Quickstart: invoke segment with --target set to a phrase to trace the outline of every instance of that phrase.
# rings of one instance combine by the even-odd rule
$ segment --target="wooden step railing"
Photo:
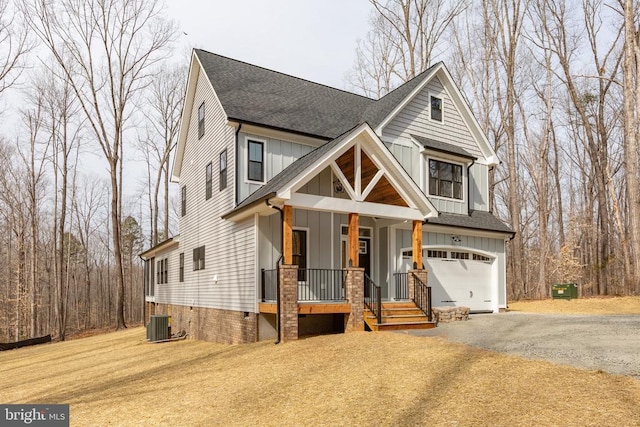
[[[413,277],[414,281],[414,301],[416,305],[420,308],[427,317],[428,321],[432,321],[432,308],[431,287],[427,286],[416,274],[412,272]]]
[[[372,312],[375,317],[378,325],[382,323],[382,310],[381,287],[379,286],[365,273],[364,276],[364,287],[365,293],[364,298],[364,302],[367,308]]]

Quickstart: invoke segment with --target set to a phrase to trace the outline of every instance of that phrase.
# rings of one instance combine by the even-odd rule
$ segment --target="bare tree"
[[[120,230],[121,224],[121,167],[127,127],[130,122],[134,97],[149,83],[152,67],[163,58],[163,49],[170,44],[174,35],[174,26],[161,16],[162,4],[156,0],[61,0],[54,3],[46,0],[32,0],[25,3],[23,10],[31,28],[53,55],[63,74],[69,82],[86,117],[88,126],[99,144],[110,172],[112,241],[115,261],[115,278],[117,286],[116,311],[116,328],[126,328],[124,313],[124,284]]]
[[[0,0],[0,95],[7,89],[11,87],[15,84],[26,67],[25,57],[34,44],[29,41],[27,28],[19,23],[16,14],[12,11],[8,0]]]
[[[640,44],[639,36],[640,29],[636,23],[638,19],[638,2],[631,0],[620,0],[624,19],[624,60],[622,65],[623,75],[624,148],[625,174],[627,189],[630,231],[630,236],[633,259],[632,281],[635,293],[640,293],[640,183],[638,162],[640,161],[638,156],[640,133]]]
[[[386,94],[396,86],[409,80],[428,68],[446,32],[453,20],[466,9],[468,1],[461,0],[369,0],[375,9],[371,22],[373,27],[365,40],[360,42],[356,54],[356,60],[350,81],[351,85],[369,96],[373,95],[380,96]]]
[[[176,146],[185,91],[187,69],[184,65],[167,69],[159,70],[148,89],[145,99],[147,107],[142,109],[147,121],[148,127],[140,138],[140,149],[146,161],[151,221],[150,242],[152,246],[160,242],[159,235],[165,240],[169,235],[169,191],[170,173],[169,166],[171,154]],[[159,221],[161,210],[163,214],[163,226],[160,230]],[[162,208],[160,210],[160,198],[161,194],[163,199]]]

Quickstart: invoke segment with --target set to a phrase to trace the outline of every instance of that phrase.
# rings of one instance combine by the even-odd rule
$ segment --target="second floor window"
[[[205,112],[205,106],[204,102],[203,102],[198,109],[198,137],[199,139],[203,137],[204,136],[205,128],[204,124]]]
[[[225,189],[227,185],[227,150],[225,150],[220,153],[219,164],[219,190],[221,191]]]
[[[193,250],[193,271],[202,270],[205,268],[205,246],[201,246],[194,249]]]
[[[429,195],[437,196],[455,199],[462,200],[463,196],[463,190],[462,167],[461,165],[430,159],[429,160]]]
[[[264,182],[264,144],[258,141],[248,140],[248,163],[247,167],[248,173],[248,180],[253,181]]]
[[[185,216],[186,214],[186,186],[183,186],[181,190],[181,216]]]
[[[206,193],[205,197],[208,201],[212,196],[212,164],[211,162],[207,164],[206,169]]]

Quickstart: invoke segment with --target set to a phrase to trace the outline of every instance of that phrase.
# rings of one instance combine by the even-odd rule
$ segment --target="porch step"
[[[428,320],[427,316],[412,302],[387,302],[382,304],[381,323],[377,323],[377,319],[372,312],[365,308],[364,317],[365,322],[371,331],[397,330],[414,329],[428,329],[436,327],[436,323]]]

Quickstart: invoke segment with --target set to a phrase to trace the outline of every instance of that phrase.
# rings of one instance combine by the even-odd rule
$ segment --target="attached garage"
[[[471,248],[442,246],[444,247],[429,247],[423,248],[423,257],[428,274],[428,284],[432,290],[432,303],[433,307],[446,306],[460,306],[469,307],[472,312],[498,312],[498,266],[497,258],[492,254],[480,252]],[[403,258],[403,271],[408,271],[411,267],[411,250],[406,249],[402,252]]]
[[[423,254],[428,272],[428,282],[432,289],[432,306],[469,306],[472,312],[491,312],[498,311],[498,304],[496,292],[497,286],[497,265],[496,258],[467,249],[458,247],[454,249],[448,248],[431,248],[423,250]]]

